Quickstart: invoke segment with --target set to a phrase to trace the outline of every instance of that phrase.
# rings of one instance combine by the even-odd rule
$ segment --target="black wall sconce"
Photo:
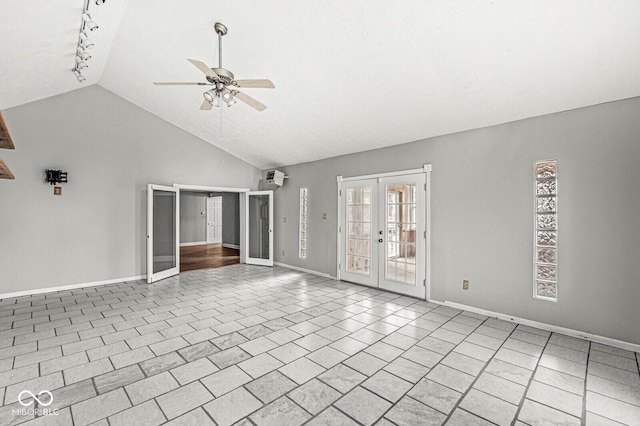
[[[55,185],[59,183],[66,183],[68,182],[67,177],[67,172],[63,172],[60,170],[47,170],[49,169],[45,170],[46,182],[52,184],[50,185]]]

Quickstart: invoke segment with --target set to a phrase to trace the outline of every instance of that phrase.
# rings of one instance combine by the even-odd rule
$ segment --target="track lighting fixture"
[[[80,73],[89,66],[85,62],[93,56],[86,50],[94,48],[94,43],[89,38],[87,34],[88,31],[94,31],[99,28],[97,23],[93,21],[89,10],[92,0],[84,0],[84,6],[82,10],[81,20],[77,43],[75,59],[75,65],[72,69],[73,74],[77,77],[78,82],[83,83],[87,79]],[[96,5],[103,5],[106,0],[93,0]]]
[[[89,30],[93,31],[99,28],[99,27],[92,19],[88,11],[85,11],[85,13],[83,13],[83,17],[84,23]]]

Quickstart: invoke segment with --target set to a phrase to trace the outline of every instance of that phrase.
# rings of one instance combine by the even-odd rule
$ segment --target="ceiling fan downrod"
[[[218,22],[214,24],[214,28],[216,32],[218,35],[218,57],[219,61],[218,64],[218,68],[222,68],[222,36],[223,36],[227,34],[227,27],[223,24]]]

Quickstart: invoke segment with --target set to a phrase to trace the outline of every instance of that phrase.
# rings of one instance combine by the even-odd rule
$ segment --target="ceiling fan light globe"
[[[232,96],[231,99],[227,101],[225,99],[225,101],[227,105],[227,107],[230,107],[236,104],[237,102]]]
[[[213,107],[219,108],[220,106],[220,102],[219,97],[216,96],[211,103]]]
[[[204,98],[211,103],[213,103],[216,98],[216,91],[213,89],[203,93]]]

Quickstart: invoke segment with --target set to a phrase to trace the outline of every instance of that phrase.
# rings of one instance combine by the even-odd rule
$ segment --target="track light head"
[[[77,56],[83,60],[84,61],[86,61],[92,57],[89,53],[84,50],[84,48],[80,47],[78,47],[77,54]]]
[[[88,64],[81,59],[82,58],[77,57],[76,60],[76,70],[82,70],[88,68]]]
[[[83,83],[87,80],[86,79],[81,73],[78,69],[74,69],[73,72],[73,73],[76,77],[78,81],[78,82]]]
[[[91,49],[94,47],[94,43],[90,40],[85,32],[81,32],[79,38],[80,36],[80,46],[81,46],[86,49]]]
[[[84,12],[86,13],[83,13],[83,18],[85,25],[90,29],[88,30],[93,31],[99,28],[99,27],[91,18],[90,14],[88,12]]]

